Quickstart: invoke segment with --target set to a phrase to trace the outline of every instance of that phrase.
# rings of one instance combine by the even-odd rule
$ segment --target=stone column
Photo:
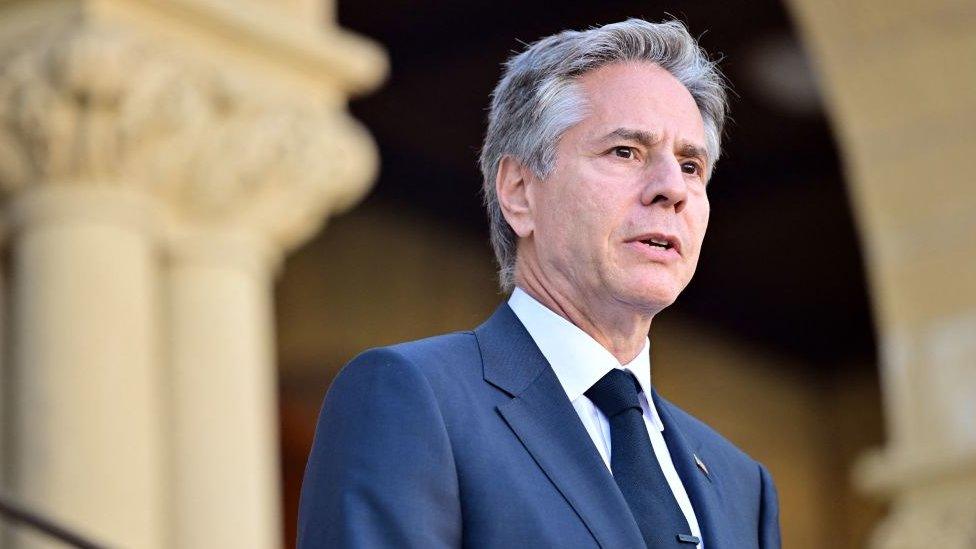
[[[12,228],[12,329],[11,378],[13,405],[13,494],[24,504],[98,538],[143,547],[159,547],[166,520],[162,499],[164,449],[160,421],[159,364],[156,344],[158,279],[155,264],[151,204],[120,189],[48,186],[23,191],[7,206]]]
[[[873,542],[877,548],[976,547],[976,299],[976,219],[971,160],[976,154],[976,105],[972,91],[976,85],[975,13],[970,4],[950,1],[912,2],[792,0],[793,12],[824,85],[825,96],[845,165],[851,196],[862,237],[875,310],[889,441],[885,448],[864,459],[854,478],[865,489],[893,500],[893,514],[878,530]]]
[[[228,123],[228,134],[214,128],[222,146],[205,150],[199,158],[200,180],[186,187],[187,192],[218,183],[212,177],[226,178],[229,187],[204,199],[173,201],[184,205],[169,222],[167,279],[173,392],[177,518],[175,546],[192,548],[252,546],[273,547],[280,544],[279,452],[276,421],[272,286],[273,276],[284,253],[314,233],[331,208],[348,203],[353,185],[334,186],[335,182],[364,183],[372,177],[369,168],[374,163],[365,134],[347,119],[326,114],[281,111],[271,116],[243,114],[241,124],[259,130],[241,134],[237,123]],[[219,177],[202,169],[208,165],[223,165],[224,171]]]
[[[177,547],[279,546],[279,512],[277,437],[272,305],[270,298],[273,258],[262,252],[262,242],[243,234],[218,236],[204,234],[185,237],[173,246],[167,279],[173,375],[175,452],[177,516]]]
[[[168,519],[164,500],[166,447],[163,439],[159,357],[158,246],[161,218],[157,203],[126,176],[118,159],[117,102],[126,95],[120,74],[113,74],[111,65],[90,66],[89,62],[114,60],[99,58],[102,44],[92,35],[69,33],[47,38],[10,55],[0,70],[0,180],[5,197],[3,209],[11,260],[9,350],[4,382],[10,405],[10,439],[3,442],[10,460],[8,490],[21,503],[83,533],[111,544],[152,548],[162,547]]]
[[[12,436],[12,426],[8,425],[9,414],[6,409],[10,406],[10,400],[7,395],[10,387],[10,380],[8,372],[9,354],[8,340],[9,316],[7,294],[8,267],[9,261],[3,252],[6,234],[4,225],[0,224],[0,489],[7,487],[7,478],[11,475],[8,471],[10,465],[6,440]],[[8,527],[0,523],[0,548],[5,547],[7,537]]]
[[[0,187],[4,193],[3,224],[12,259],[10,357],[3,379],[15,430],[1,445],[12,458],[7,483],[27,506],[114,547],[276,547],[281,540],[276,425],[272,279],[283,255],[316,233],[326,218],[363,197],[375,172],[375,148],[367,134],[344,110],[347,95],[375,86],[385,73],[385,57],[375,45],[348,33],[299,20],[303,12],[263,2],[241,4],[195,0],[147,1],[80,0],[59,2],[7,2],[0,9]],[[305,11],[314,3],[296,2]]]

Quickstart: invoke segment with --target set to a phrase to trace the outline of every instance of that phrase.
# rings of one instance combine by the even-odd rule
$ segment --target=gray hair
[[[541,39],[507,61],[503,75],[492,95],[487,131],[480,157],[480,166],[483,177],[483,196],[489,219],[491,241],[499,267],[499,282],[503,291],[510,291],[514,285],[517,237],[503,216],[495,189],[496,176],[501,159],[507,155],[519,160],[541,179],[546,178],[555,166],[557,144],[563,133],[582,120],[585,114],[586,101],[576,81],[585,73],[616,62],[644,61],[656,64],[670,73],[687,88],[699,108],[704,124],[709,178],[720,153],[721,139],[727,108],[725,81],[715,61],[711,61],[680,21],[671,20],[656,24],[639,19],[628,20],[582,31],[566,31]]]

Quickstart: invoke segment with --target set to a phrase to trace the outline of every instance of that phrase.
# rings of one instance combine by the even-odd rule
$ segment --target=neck
[[[629,363],[639,354],[643,347],[649,331],[653,315],[638,313],[620,304],[615,307],[599,306],[597,300],[568,291],[559,291],[558,285],[549,283],[536,269],[517,269],[516,278],[516,285],[546,307],[575,325],[586,333],[606,349],[622,364]]]

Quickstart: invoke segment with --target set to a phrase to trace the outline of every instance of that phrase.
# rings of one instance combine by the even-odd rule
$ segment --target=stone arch
[[[861,461],[853,479],[862,489],[891,498],[893,513],[874,533],[873,547],[972,547],[976,541],[976,357],[976,246],[971,239],[976,232],[976,194],[966,170],[976,151],[976,103],[973,99],[976,61],[976,5],[945,0],[922,3],[913,2],[788,0],[788,6],[820,76],[826,107],[837,139],[864,252],[876,324],[888,440],[886,446]]]

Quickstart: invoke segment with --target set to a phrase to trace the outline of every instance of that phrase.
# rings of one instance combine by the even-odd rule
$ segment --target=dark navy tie
[[[689,549],[688,540],[692,539],[688,523],[680,508],[655,456],[643,418],[638,396],[640,389],[638,382],[630,373],[619,369],[613,369],[584,393],[608,418],[611,436],[611,469],[615,480],[632,511],[648,549],[684,547]]]

